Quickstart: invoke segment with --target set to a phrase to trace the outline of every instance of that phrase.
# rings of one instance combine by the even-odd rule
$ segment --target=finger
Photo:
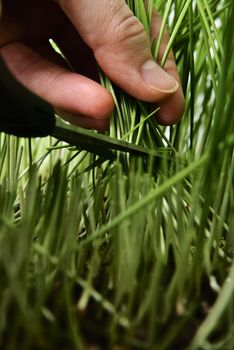
[[[56,110],[57,114],[66,120],[73,124],[74,124],[87,128],[92,128],[100,131],[104,131],[108,129],[109,125],[109,118],[101,119],[92,118],[84,115],[78,114],[73,114],[57,109]],[[67,69],[71,68],[70,67],[70,66],[61,55],[56,52],[52,49],[50,44],[46,42],[47,43],[39,44],[34,44],[30,43],[30,48],[32,49],[38,53],[44,58],[58,65]]]
[[[73,116],[72,120],[75,121],[74,116],[79,115],[101,120],[106,119],[113,109],[113,100],[111,96],[105,89],[95,82],[85,77],[70,71],[42,57],[37,53],[23,44],[15,42],[7,45],[1,49],[1,53],[15,77],[24,85],[32,91],[53,105],[57,110],[65,112],[69,115]]]
[[[166,62],[164,68],[165,71],[176,79],[179,83],[179,87],[177,91],[166,99],[157,104],[157,107],[160,107],[160,109],[156,116],[158,122],[165,125],[173,124],[179,120],[183,116],[185,102],[180,78],[172,49],[169,54]],[[151,35],[152,41],[158,38],[162,24],[162,20],[156,11],[153,11],[151,22]],[[169,38],[169,34],[167,29],[165,29],[162,41],[159,52],[158,58],[158,62],[161,63],[163,56],[168,44]]]
[[[166,98],[178,89],[178,84],[176,80],[162,69],[153,60],[151,53],[149,40],[143,26],[136,17],[132,13],[124,0],[78,0],[58,0],[61,7],[70,19],[87,45],[91,47],[94,53],[95,57],[103,71],[109,76],[111,80],[128,92],[130,94],[142,100],[152,102],[156,102]]]

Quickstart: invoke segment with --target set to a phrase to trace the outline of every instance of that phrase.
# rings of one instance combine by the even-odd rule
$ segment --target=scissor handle
[[[55,127],[55,117],[53,107],[49,104],[31,92],[17,81],[10,72],[1,56],[0,58],[0,131],[6,132],[6,133],[21,137],[41,137],[49,135],[52,133]]]

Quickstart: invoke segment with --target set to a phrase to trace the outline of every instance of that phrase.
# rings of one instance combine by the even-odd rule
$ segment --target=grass
[[[163,157],[154,161],[135,158],[119,153],[116,161],[103,160],[86,152],[77,150],[51,138],[30,140],[18,139],[1,133],[0,143],[0,349],[143,349],[234,350],[234,231],[234,121],[234,40],[233,35],[234,7],[232,1],[224,0],[178,0],[170,1],[158,0],[156,4],[171,32],[171,40],[163,58],[165,62],[169,49],[173,46],[186,98],[186,110],[183,120],[174,127],[159,127],[154,121],[152,106],[136,100],[120,91],[102,74],[102,82],[112,93],[116,103],[109,134],[116,139],[122,139],[152,149],[159,149]],[[129,5],[149,30],[150,16],[154,1],[150,1],[146,12],[142,1],[128,0]],[[156,57],[160,44],[160,39],[151,49]]]

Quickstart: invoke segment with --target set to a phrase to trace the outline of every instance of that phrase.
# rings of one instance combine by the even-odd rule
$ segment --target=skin
[[[52,104],[61,116],[73,123],[98,130],[107,130],[109,123],[109,117],[114,107],[114,102],[110,94],[100,85],[97,70],[97,65],[105,72],[112,81],[128,93],[137,98],[154,104],[161,109],[156,117],[158,122],[162,124],[172,124],[179,120],[184,110],[184,99],[179,76],[172,51],[171,51],[163,71],[158,64],[153,64],[153,71],[143,71],[144,62],[150,62],[151,66],[153,61],[150,49],[150,43],[143,26],[130,10],[124,0],[60,0],[56,2],[51,0],[2,0],[2,14],[0,24],[0,53],[5,60],[9,68],[18,80],[32,91]],[[161,17],[155,11],[152,20],[151,37],[152,41],[158,37],[161,24]],[[48,41],[49,37],[53,39],[59,47],[66,59],[55,53]],[[170,36],[165,32],[159,56],[159,63]]]

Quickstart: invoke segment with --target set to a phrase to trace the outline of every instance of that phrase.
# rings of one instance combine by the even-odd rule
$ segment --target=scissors
[[[155,150],[150,150],[134,144],[119,140],[79,127],[72,126],[65,122],[60,118],[56,116],[53,106],[31,92],[17,81],[10,72],[1,56],[0,59],[0,131],[20,137],[26,137],[30,138],[39,137],[52,136],[73,146],[80,150],[85,150],[99,156],[112,160],[116,158],[117,151],[126,152],[132,155],[142,157],[158,157],[160,153]]]

